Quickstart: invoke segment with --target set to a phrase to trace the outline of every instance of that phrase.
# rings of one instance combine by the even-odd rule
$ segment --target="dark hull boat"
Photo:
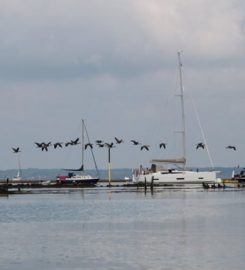
[[[69,172],[68,175],[61,175],[57,176],[56,181],[57,184],[63,186],[92,186],[96,185],[99,180],[99,178],[97,177],[93,177],[90,175],[86,175],[82,174],[80,175]]]
[[[56,178],[56,184],[62,186],[77,186],[82,187],[91,186],[95,186],[99,180],[99,173],[95,159],[92,149],[93,148],[90,149],[93,158],[94,164],[96,171],[96,176],[92,176],[85,173],[84,170],[84,162],[85,138],[85,134],[87,140],[89,144],[91,144],[89,138],[87,130],[83,119],[82,122],[82,164],[80,168],[78,169],[65,169],[65,171],[69,171],[67,175],[58,175]]]

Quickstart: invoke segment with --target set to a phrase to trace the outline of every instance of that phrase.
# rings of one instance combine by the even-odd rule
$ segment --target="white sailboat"
[[[181,101],[181,108],[182,130],[180,131],[182,138],[182,157],[173,159],[155,159],[151,161],[151,169],[144,169],[141,165],[139,169],[134,169],[132,179],[134,183],[150,183],[154,180],[154,184],[160,184],[165,185],[172,184],[176,185],[181,184],[206,184],[210,183],[221,182],[221,181],[217,176],[217,171],[194,171],[185,169],[186,161],[186,146],[185,123],[184,98],[184,94],[182,80],[182,71],[181,54],[182,53],[178,52],[179,79],[180,81],[180,92],[179,96]],[[165,167],[170,164],[175,168],[167,169],[165,168]]]
[[[11,181],[21,181],[22,179],[22,173],[20,159],[19,154],[18,156],[18,168],[17,175],[11,179],[13,180]],[[18,154],[20,153],[16,153]]]
[[[91,186],[96,184],[99,180],[99,173],[96,162],[93,152],[92,148],[90,149],[94,163],[96,171],[96,176],[92,176],[84,173],[84,161],[85,141],[85,133],[89,144],[90,144],[90,142],[87,130],[85,124],[84,120],[82,120],[82,164],[80,168],[78,169],[66,169],[64,170],[69,171],[67,175],[58,175],[56,179],[57,184],[67,185],[72,184],[72,185],[77,184],[80,186]]]
[[[16,176],[11,179],[14,181],[18,181],[22,180],[21,173],[19,169]]]

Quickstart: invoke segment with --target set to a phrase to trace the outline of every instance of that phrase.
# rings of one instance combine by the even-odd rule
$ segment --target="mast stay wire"
[[[200,117],[195,103],[194,100],[193,96],[189,93],[189,95],[192,105],[193,106],[196,118],[197,121],[201,132],[201,134],[205,144],[208,156],[211,167],[214,169],[214,165],[213,160],[210,153],[206,137],[206,135],[205,135],[203,127],[202,128]]]

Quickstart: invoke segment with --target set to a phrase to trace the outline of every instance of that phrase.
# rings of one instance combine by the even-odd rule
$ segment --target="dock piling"
[[[151,181],[151,191],[153,191],[154,183],[154,176],[152,176]]]
[[[146,177],[143,179],[145,180],[144,182],[144,186],[145,192],[147,190],[147,186]]]

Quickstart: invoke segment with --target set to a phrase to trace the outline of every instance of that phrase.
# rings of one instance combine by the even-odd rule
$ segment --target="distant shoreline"
[[[65,174],[63,169],[46,169],[30,168],[26,168],[28,169],[23,169],[21,170],[23,179],[31,180],[35,179],[40,180],[45,180],[56,179],[57,175]],[[130,178],[131,178],[132,174],[132,168],[115,168],[113,169],[112,170],[112,177],[113,181],[117,180],[124,181],[125,177]],[[214,170],[219,171],[220,171],[221,178],[230,178],[232,174],[233,170],[238,170],[243,167],[242,165],[240,168],[230,167],[215,167]],[[0,179],[7,179],[7,178],[11,179],[15,177],[16,177],[18,170],[16,169],[8,169],[4,170],[0,170]],[[104,179],[101,181],[106,181],[107,178],[108,180],[108,170],[106,169],[99,169],[99,175],[100,179]],[[193,167],[187,169],[198,170],[208,170],[211,168],[205,167]],[[96,170],[89,169],[85,172],[91,175],[96,175]]]

